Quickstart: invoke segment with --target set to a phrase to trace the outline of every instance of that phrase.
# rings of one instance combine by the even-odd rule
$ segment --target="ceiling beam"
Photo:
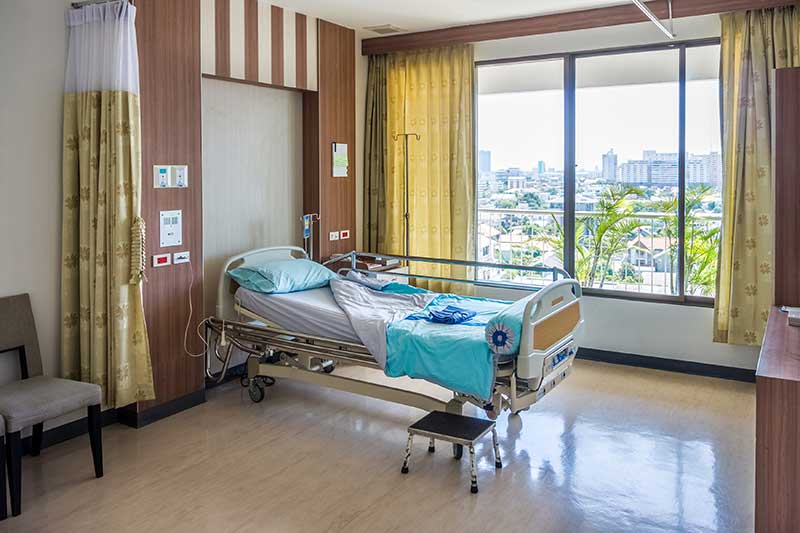
[[[641,11],[634,4],[623,5],[516,19],[473,24],[426,31],[366,39],[362,40],[362,55],[379,54],[406,50],[476,42],[578,30],[643,22],[647,20]],[[673,17],[679,18],[750,9],[772,8],[796,3],[789,0],[673,0]],[[646,4],[659,18],[669,18],[667,0],[655,0]]]

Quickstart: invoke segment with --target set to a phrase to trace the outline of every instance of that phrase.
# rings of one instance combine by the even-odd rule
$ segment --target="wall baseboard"
[[[579,348],[577,356],[580,359],[659,370],[745,382],[755,383],[755,370],[717,365],[696,362],[624,353],[588,348]]]
[[[177,413],[201,404],[206,402],[205,389],[201,389],[152,408],[139,412],[131,410],[118,410],[118,421],[123,424],[135,428],[141,428]]]

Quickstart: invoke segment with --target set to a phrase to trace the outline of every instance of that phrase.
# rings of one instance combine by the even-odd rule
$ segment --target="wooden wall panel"
[[[356,191],[355,178],[356,174],[355,139],[355,34],[353,30],[320,20],[318,28],[319,50],[318,64],[319,116],[320,220],[321,238],[317,240],[323,258],[355,249]],[[349,169],[347,178],[332,178],[332,146],[334,142],[348,144]],[[350,238],[346,240],[328,241],[329,231],[350,230]]]
[[[797,532],[800,521],[800,421],[800,328],[789,326],[787,315],[774,306],[771,311],[757,368],[756,401],[756,445],[755,530],[759,533]]]
[[[800,68],[775,70],[774,95],[775,104],[774,145],[775,154],[774,175],[775,209],[774,221],[775,227],[775,305],[800,306],[800,214],[800,130],[800,109],[797,104],[800,93]]]
[[[643,13],[634,5],[627,4],[618,6],[599,8],[508,20],[473,24],[420,32],[366,39],[362,40],[362,55],[379,54],[403,50],[478,42],[492,40],[628,24],[647,21]],[[794,3],[787,0],[674,0],[673,5],[674,18],[678,18],[750,9],[771,8]],[[646,3],[656,15],[663,19],[668,18],[667,0],[656,0]]]
[[[195,0],[138,0],[136,25],[139,50],[142,125],[143,217],[147,226],[148,280],[143,284],[145,313],[148,327],[157,400],[139,403],[138,410],[142,411],[187,395],[204,388],[203,360],[184,355],[183,334],[189,312],[189,286],[193,285],[191,293],[195,314],[190,331],[194,331],[202,311],[203,273],[202,262],[202,199],[200,73],[200,4]],[[151,170],[154,164],[188,164],[190,188],[154,190]],[[183,212],[183,246],[161,249],[158,237],[159,211],[179,209]],[[153,254],[190,250],[192,263],[186,264],[157,268],[151,268]],[[190,348],[194,351],[201,351],[201,345],[193,335]]]

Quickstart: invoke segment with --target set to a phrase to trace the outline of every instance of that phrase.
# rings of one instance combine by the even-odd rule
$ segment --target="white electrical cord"
[[[201,332],[201,327],[205,324],[206,320],[199,321],[196,332],[205,347],[204,351],[198,354],[196,354],[190,351],[187,345],[189,331],[193,314],[192,294],[193,280],[193,269],[190,261],[189,265],[190,275],[190,281],[188,293],[188,300],[190,313],[187,322],[184,334],[184,339],[183,344],[185,353],[189,356],[195,358],[206,357],[208,351],[210,347],[205,337]],[[223,325],[222,337],[220,345],[225,346],[225,339],[224,320]]]

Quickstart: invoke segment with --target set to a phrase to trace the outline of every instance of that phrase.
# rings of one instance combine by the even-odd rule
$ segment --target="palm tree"
[[[607,272],[610,263],[614,256],[627,249],[627,242],[642,223],[635,219],[634,199],[642,197],[644,193],[640,188],[622,185],[616,185],[608,188],[601,193],[596,210],[590,215],[578,218],[576,225],[576,239],[585,250],[581,259],[587,262],[585,284],[590,287],[594,286],[598,271],[598,266],[603,265],[603,272]],[[605,280],[605,273],[601,277],[601,287]],[[577,232],[580,224],[582,231]]]
[[[598,266],[602,265],[600,280],[600,288],[605,282],[607,272],[614,257],[625,251],[629,240],[641,226],[641,222],[634,218],[634,199],[643,196],[641,188],[619,185],[615,185],[603,191],[597,205],[597,209],[591,215],[576,217],[575,270],[576,277],[590,287],[594,285],[598,272]],[[556,216],[552,215],[552,223],[543,239],[553,247],[563,262],[563,247],[565,239],[563,226]]]

